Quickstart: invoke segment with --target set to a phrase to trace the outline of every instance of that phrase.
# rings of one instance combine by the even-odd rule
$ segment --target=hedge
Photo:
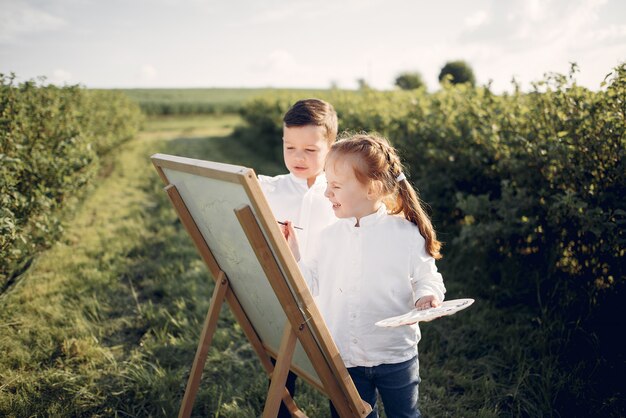
[[[136,134],[143,118],[138,106],[130,101],[121,93],[102,91],[92,91],[76,86],[58,87],[46,84],[41,80],[16,83],[14,75],[0,75],[0,290],[4,287],[27,266],[33,255],[53,242],[62,230],[62,214],[60,209],[67,205],[68,198],[75,195],[92,181],[97,174],[102,156]]]
[[[341,131],[375,131],[389,138],[398,149],[408,169],[409,177],[431,208],[433,220],[445,245],[441,264],[452,281],[461,283],[465,293],[504,307],[517,307],[545,333],[545,345],[553,348],[545,357],[557,357],[561,363],[560,374],[544,384],[555,387],[558,395],[552,407],[562,414],[598,410],[622,399],[624,394],[613,388],[620,387],[619,377],[626,371],[626,362],[619,350],[610,348],[625,325],[626,276],[625,272],[626,174],[626,64],[621,64],[594,92],[576,84],[574,66],[570,75],[548,74],[525,93],[516,84],[510,93],[494,94],[488,86],[446,85],[436,93],[395,91],[330,92],[320,97],[331,102],[337,109]],[[302,97],[287,95],[262,97],[247,103],[240,112],[249,125],[238,132],[239,140],[274,158],[281,158],[281,117],[291,104]]]

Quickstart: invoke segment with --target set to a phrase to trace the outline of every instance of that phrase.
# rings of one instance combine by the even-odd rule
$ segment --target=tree
[[[475,78],[474,73],[470,65],[466,62],[462,60],[448,61],[441,70],[438,78],[440,82],[448,75],[452,76],[450,80],[452,84],[470,83],[472,86],[475,85]]]
[[[371,87],[365,78],[358,78],[357,80],[358,90],[363,91],[367,90],[371,90]]]
[[[404,90],[411,90],[420,88],[425,86],[421,73],[417,72],[403,72],[396,77],[395,81],[395,85]]]

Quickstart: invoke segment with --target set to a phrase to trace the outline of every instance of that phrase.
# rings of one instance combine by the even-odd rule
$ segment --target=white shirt
[[[319,237],[322,230],[329,225],[337,220],[332,209],[332,204],[324,195],[326,187],[326,178],[323,173],[318,176],[314,184],[309,189],[306,179],[301,179],[290,173],[271,177],[262,175],[258,176],[261,187],[277,221],[289,220],[302,229],[295,229],[297,236],[302,259],[308,259],[319,242]]]
[[[301,260],[299,264],[322,315],[334,339],[346,367],[364,366],[371,367],[384,363],[391,364],[408,360],[417,354],[417,344],[421,336],[418,325],[385,328],[374,325],[377,321],[406,313],[415,308],[414,304],[422,296],[433,295],[443,302],[445,289],[441,275],[437,270],[434,259],[426,252],[424,239],[415,225],[401,217],[387,214],[386,208],[383,204],[378,211],[361,219],[359,227],[355,227],[356,218],[342,219],[324,230],[320,238],[321,244],[320,251],[309,260]]]

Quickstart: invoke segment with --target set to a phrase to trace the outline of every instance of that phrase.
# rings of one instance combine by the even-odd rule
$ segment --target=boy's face
[[[283,145],[284,161],[289,172],[299,178],[308,180],[309,187],[314,183],[317,176],[323,171],[325,158],[329,150],[329,146],[324,134],[324,127],[312,125],[287,127],[283,125]]]

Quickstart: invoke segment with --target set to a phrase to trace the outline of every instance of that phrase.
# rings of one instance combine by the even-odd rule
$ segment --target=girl
[[[418,325],[384,328],[373,325],[380,320],[405,313],[414,308],[423,309],[439,306],[444,297],[445,289],[441,275],[437,271],[435,260],[440,258],[440,243],[416,192],[406,179],[396,152],[385,139],[367,135],[356,135],[333,144],[325,162],[327,185],[325,195],[331,202],[335,215],[340,219],[322,232],[317,253],[305,262],[301,260],[296,236],[291,222],[287,222],[283,231],[339,350],[341,356],[361,397],[373,407],[370,417],[379,417],[376,406],[377,392],[381,395],[386,414],[390,418],[421,416],[418,407],[419,370],[417,352],[420,333]],[[337,415],[331,405],[333,416]]]

